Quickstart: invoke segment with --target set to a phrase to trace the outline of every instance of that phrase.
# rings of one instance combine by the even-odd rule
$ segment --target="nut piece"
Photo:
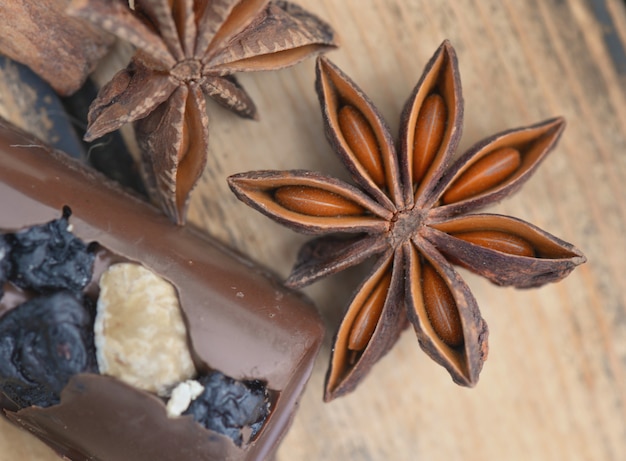
[[[196,373],[187,343],[186,327],[183,320],[176,291],[171,284],[139,264],[121,263],[110,266],[100,279],[100,292],[94,329],[97,359],[100,373],[110,375],[138,388],[165,396],[177,383],[192,378]]]
[[[166,409],[168,417],[175,417],[179,416],[188,409],[190,403],[203,393],[205,388],[202,384],[195,380],[188,380],[179,384],[172,390],[170,399],[168,400]]]

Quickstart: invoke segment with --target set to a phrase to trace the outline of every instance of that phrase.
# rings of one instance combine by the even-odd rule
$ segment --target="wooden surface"
[[[626,13],[624,3],[617,0],[532,0],[527,2],[491,0],[298,0],[299,4],[326,19],[339,31],[342,47],[329,55],[375,102],[395,133],[398,128],[400,111],[427,60],[445,37],[451,40],[459,57],[465,103],[465,124],[461,149],[495,132],[563,114],[569,124],[558,147],[518,195],[490,210],[523,218],[583,249],[589,261],[561,283],[529,291],[499,288],[463,271],[490,327],[490,354],[477,388],[470,390],[455,386],[445,371],[422,354],[412,331],[408,331],[354,394],[329,404],[322,404],[322,388],[333,332],[359,275],[357,271],[333,277],[305,290],[317,303],[328,324],[328,336],[294,423],[277,456],[277,461],[355,460],[626,460],[626,163]],[[284,229],[235,200],[225,184],[226,175],[254,169],[307,168],[345,176],[323,136],[320,113],[313,87],[313,60],[286,71],[241,76],[241,80],[259,106],[261,122],[246,122],[210,103],[211,158],[191,205],[190,220],[286,277],[300,244],[307,239]],[[55,460],[33,439],[0,422],[0,460]]]

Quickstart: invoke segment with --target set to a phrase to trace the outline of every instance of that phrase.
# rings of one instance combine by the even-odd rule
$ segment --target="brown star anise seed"
[[[133,10],[122,0],[75,0],[69,10],[71,14],[88,19],[102,28],[133,44],[137,50],[127,68],[119,72],[102,89],[90,108],[86,140],[92,140],[119,128],[127,122],[136,122],[135,129],[142,153],[142,163],[149,190],[170,217],[179,224],[184,224],[190,194],[205,167],[208,148],[208,118],[205,106],[205,95],[244,118],[256,118],[256,109],[250,97],[231,74],[238,72],[278,69],[294,64],[313,54],[325,51],[336,46],[334,34],[330,26],[299,7],[284,1],[254,0],[136,0]]]
[[[577,248],[523,221],[495,214],[466,214],[512,194],[526,181],[557,142],[565,123],[559,117],[529,127],[503,132],[480,142],[449,166],[461,136],[463,110],[460,81],[455,53],[449,42],[444,42],[433,56],[403,111],[399,145],[397,150],[386,125],[372,103],[352,81],[325,58],[318,58],[316,83],[328,138],[359,188],[312,171],[258,171],[230,176],[230,187],[241,200],[275,220],[303,233],[326,234],[304,245],[287,283],[296,288],[375,256],[377,260],[367,278],[357,290],[337,331],[326,381],[326,402],[352,391],[377,361],[388,351],[410,320],[424,352],[447,369],[456,383],[466,386],[475,385],[487,354],[487,328],[470,289],[450,263],[459,264],[501,285],[532,287],[563,278],[586,259]]]

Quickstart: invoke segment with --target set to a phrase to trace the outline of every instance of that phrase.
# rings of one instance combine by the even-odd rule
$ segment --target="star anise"
[[[231,74],[238,72],[278,69],[297,63],[314,53],[325,51],[336,46],[333,31],[327,24],[297,6],[284,1],[254,0],[135,0],[134,11],[122,0],[76,0],[71,6],[70,13],[87,19],[104,29],[133,44],[137,50],[127,68],[119,72],[102,89],[90,108],[85,139],[90,141],[119,128],[126,123],[136,121],[135,129],[142,152],[142,161],[148,187],[170,217],[180,224],[184,223],[190,193],[205,167],[208,148],[208,118],[205,106],[205,95],[244,118],[256,118],[256,109],[250,97]]]
[[[287,283],[297,288],[377,255],[373,268],[352,299],[336,335],[326,382],[325,400],[331,400],[352,391],[378,359],[387,352],[410,321],[425,352],[448,370],[456,384],[475,386],[487,354],[487,326],[480,313],[474,297],[452,264],[463,266],[502,286],[534,287],[563,278],[586,259],[577,248],[522,220],[495,214],[466,214],[516,192],[554,147],[565,125],[560,117],[528,127],[503,132],[479,142],[451,164],[461,133],[463,110],[460,81],[455,53],[449,42],[444,42],[427,65],[424,73],[403,110],[398,148],[374,105],[352,81],[325,58],[318,58],[316,86],[321,104],[327,136],[355,182],[355,186],[315,172],[301,171],[262,171],[239,174],[229,178],[230,187],[241,200],[282,224],[304,233],[327,234],[304,245]]]

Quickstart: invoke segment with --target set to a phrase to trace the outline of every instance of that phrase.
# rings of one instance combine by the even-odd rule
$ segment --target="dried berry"
[[[197,379],[204,387],[204,392],[194,400],[184,414],[192,415],[194,419],[207,428],[230,437],[236,445],[241,446],[244,434],[243,429],[249,428],[250,434],[246,441],[252,439],[261,428],[269,413],[270,404],[268,391],[262,383],[256,380],[246,381],[238,381],[226,376],[219,372],[215,371],[210,374]]]
[[[63,214],[61,218],[42,225],[37,225],[8,236],[12,247],[11,251],[12,273],[9,279],[19,287],[30,289],[41,293],[62,290],[80,291],[91,281],[94,255],[83,241],[74,236],[69,229],[69,218],[71,214],[69,207],[64,207]]]
[[[73,374],[89,372],[97,372],[93,342],[92,325],[92,318],[79,297],[65,290],[54,294],[41,296],[30,300],[16,307],[0,318],[0,390],[21,408],[36,405],[45,407],[59,403],[60,393]]]

